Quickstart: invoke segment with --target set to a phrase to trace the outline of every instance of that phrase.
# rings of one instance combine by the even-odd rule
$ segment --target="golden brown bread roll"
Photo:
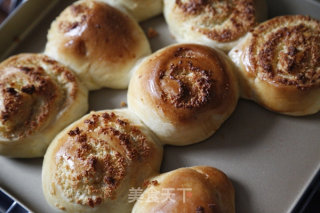
[[[61,64],[46,56],[41,54],[20,54],[9,58],[0,64],[0,154],[12,157],[38,157],[43,156],[48,145],[58,132],[66,126],[84,114],[88,108],[88,91],[79,81],[71,70]]]
[[[170,31],[178,42],[192,42],[204,44],[212,47],[216,47],[224,51],[228,51],[233,47],[255,26],[257,22],[264,20],[266,17],[266,4],[265,0],[213,0],[209,0],[205,1],[201,0],[164,0],[164,13],[167,24],[168,23]]]
[[[206,46],[194,44],[179,44],[167,47],[155,53],[144,60],[136,68],[129,85],[128,94],[128,103],[129,109],[136,113],[145,124],[161,139],[163,143],[175,145],[185,145],[201,141],[211,136],[230,115],[234,111],[238,98],[238,88],[236,80],[233,74],[233,67],[230,60],[223,53]]]
[[[199,213],[209,212],[220,213],[235,213],[234,193],[234,189],[231,182],[224,173],[214,168],[205,166],[195,166],[197,167],[183,168],[166,173],[160,175],[151,179],[148,186],[136,203],[133,209],[132,213],[158,213],[162,212],[169,213],[188,213],[192,212]]]
[[[138,22],[143,21],[160,14],[162,13],[163,5],[163,4],[162,0],[100,0],[117,6],[118,6],[122,7],[128,11]]]
[[[64,10],[52,24],[48,34],[48,41],[45,49],[45,53],[75,70],[89,90],[98,89],[102,87],[117,88],[115,89],[127,88],[129,82],[131,69],[140,58],[147,55],[151,52],[147,38],[137,22],[127,15],[119,10],[105,3],[93,0],[89,1],[78,1]]]
[[[232,50],[229,55],[239,68],[238,73],[241,85],[242,97],[253,100],[270,110],[285,114],[298,116],[316,113],[320,110],[320,22],[307,16],[298,15],[294,16],[283,16],[274,18],[259,25],[247,36],[245,40]]]
[[[69,212],[130,212],[134,203],[128,202],[128,196],[130,188],[136,188],[141,187],[146,179],[158,173],[162,158],[162,146],[157,143],[150,132],[135,115],[126,109],[115,110],[92,112],[69,126],[56,137],[49,147],[43,162],[42,181],[44,194],[49,204],[62,210]]]

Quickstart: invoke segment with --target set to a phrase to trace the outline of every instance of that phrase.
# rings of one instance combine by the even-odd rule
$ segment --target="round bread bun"
[[[69,124],[84,114],[85,114],[88,108],[88,91],[79,81],[73,72],[66,67],[52,59],[42,54],[19,54],[11,57],[4,61],[0,65],[0,154],[11,157],[24,157],[26,158],[43,156],[48,145],[56,135],[58,133]]]
[[[244,40],[228,54],[236,64],[238,68],[238,73],[241,85],[242,97],[248,99],[253,100],[270,110],[284,114],[298,116],[316,113],[320,110],[320,22],[307,16],[297,15],[293,16],[282,16],[274,18],[259,25]]]
[[[45,49],[45,53],[75,70],[80,78],[85,84],[89,90],[93,90],[106,87],[117,89],[122,89],[127,88],[129,82],[131,69],[139,59],[151,53],[149,43],[143,31],[135,20],[123,12],[103,2],[92,0],[83,0],[76,2],[64,10],[56,19],[52,24],[47,37],[48,41]]]
[[[114,5],[122,7],[130,14],[139,22],[146,20],[157,15],[161,14],[163,9],[163,4],[162,0],[100,0],[108,3]]]
[[[164,0],[164,15],[170,31],[178,42],[192,42],[204,44],[212,47],[216,47],[226,52],[232,48],[259,22],[263,20],[267,17],[266,8],[267,8],[265,0],[213,0],[201,1],[203,0]]]
[[[237,82],[233,73],[233,67],[232,63],[224,53],[213,49],[209,47],[196,44],[180,44],[167,47],[158,51],[145,59],[136,67],[129,85],[128,94],[128,106],[160,139],[164,144],[181,145],[185,145],[199,142],[211,136],[230,115],[234,110],[236,106],[238,98],[238,87]]]
[[[195,166],[197,167],[183,168],[166,173],[160,175],[151,179],[146,189],[139,198],[134,207],[132,213],[162,212],[179,213],[187,213],[191,212],[200,213],[208,212],[227,213],[235,213],[235,195],[232,183],[224,173],[214,168],[206,166]]]
[[[126,109],[105,111],[92,112],[72,124],[60,133],[53,141],[49,147],[44,159],[42,173],[42,177],[43,191],[46,199],[51,205],[67,212],[106,212],[110,213],[127,212],[131,211],[133,203],[128,202],[129,189],[141,187],[146,179],[158,174],[162,158],[162,146],[154,140],[154,136],[150,132],[135,115]]]

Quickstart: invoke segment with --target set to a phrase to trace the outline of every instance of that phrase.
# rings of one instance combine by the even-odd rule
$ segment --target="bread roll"
[[[161,175],[151,179],[148,186],[136,203],[133,209],[132,213],[157,213],[161,212],[170,213],[202,213],[206,212],[225,213],[235,213],[234,193],[234,189],[231,182],[225,174],[215,168],[204,166],[197,166],[195,167],[178,169]]]
[[[148,178],[158,173],[162,158],[162,147],[154,139],[150,132],[135,115],[126,109],[119,110],[92,112],[69,126],[57,136],[49,147],[44,159],[43,165],[42,176],[43,192],[49,204],[62,210],[69,212],[106,212],[110,213],[127,212],[131,211],[133,203],[128,202],[128,196],[130,188],[135,188],[142,187],[143,182]]]
[[[113,5],[117,5],[124,8],[138,21],[143,21],[160,14],[162,13],[163,5],[163,4],[162,0],[100,0],[109,3]]]
[[[241,83],[242,97],[253,100],[270,110],[285,114],[298,116],[316,113],[320,110],[320,22],[307,16],[298,15],[294,16],[283,16],[274,18],[259,25],[247,36],[245,40],[232,50],[229,55],[238,67],[238,72]]]
[[[9,58],[0,64],[0,154],[12,157],[38,157],[43,156],[48,145],[58,132],[66,126],[84,114],[88,108],[88,93],[86,88],[81,84],[72,71],[61,64],[46,56],[41,54],[20,54]]]
[[[164,48],[144,60],[136,68],[130,83],[128,91],[128,105],[129,109],[136,113],[147,126],[161,139],[163,143],[175,145],[185,145],[195,143],[203,140],[211,136],[230,115],[234,111],[238,98],[238,88],[236,80],[233,74],[233,67],[230,60],[223,53],[206,46],[194,44],[179,44]]]
[[[105,3],[93,0],[87,1],[82,0],[74,3],[63,11],[52,24],[48,34],[48,41],[45,49],[45,53],[75,70],[88,88],[90,90],[98,89],[102,87],[106,87],[120,89],[127,88],[130,77],[130,71],[138,59],[151,53],[147,38],[137,22],[127,15],[119,10]]]
[[[213,0],[209,0],[205,1],[201,0],[164,0],[164,12],[165,18],[169,26],[169,30],[178,42],[194,42],[204,44],[212,47],[216,47],[227,52],[233,47],[255,26],[258,21],[263,21],[266,17],[266,4],[265,0]]]

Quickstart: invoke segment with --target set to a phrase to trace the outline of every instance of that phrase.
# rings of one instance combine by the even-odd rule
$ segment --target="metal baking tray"
[[[0,212],[11,213],[27,213],[31,211],[17,200],[17,199],[13,197],[6,192],[0,187]]]
[[[312,181],[320,167],[320,113],[311,116],[299,117],[291,117],[277,114],[266,110],[252,102],[240,100],[236,110],[217,132],[213,137],[201,143],[183,147],[166,146],[161,172],[166,172],[182,167],[198,165],[208,165],[222,169],[231,179],[236,189],[236,208],[238,213],[267,213],[274,212],[279,213],[292,211],[302,195]],[[46,13],[55,1],[49,0],[27,0],[28,4],[34,4],[22,12],[17,11],[13,17],[14,21],[7,20],[5,27],[0,28],[0,56],[4,58],[11,55],[23,52],[42,52],[46,42],[46,35],[51,22],[65,7],[73,2],[69,0],[60,1],[50,12]],[[53,208],[49,207],[42,193],[41,182],[41,174],[42,158],[34,159],[11,159],[0,156],[0,186],[17,198],[34,212],[56,212]],[[292,14],[307,14],[320,20],[320,8],[319,1],[311,0],[268,0],[269,18],[277,15]],[[119,90],[103,89],[89,93],[90,110],[95,110],[119,108],[122,101],[126,101],[126,90]],[[141,24],[146,31],[150,26],[157,31],[160,35],[150,40],[153,51],[170,44],[174,42],[161,15]],[[18,23],[25,23],[27,14],[34,14],[38,5],[42,3],[42,15],[33,16],[36,22],[29,22],[29,27],[22,29]]]

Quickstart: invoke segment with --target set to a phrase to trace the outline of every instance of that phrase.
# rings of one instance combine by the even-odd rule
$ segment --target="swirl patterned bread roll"
[[[237,82],[233,73],[233,66],[225,54],[209,47],[195,44],[179,44],[164,48],[155,53],[144,60],[136,67],[128,89],[128,105],[131,110],[136,113],[147,126],[161,139],[163,143],[175,145],[185,145],[195,143],[203,140],[211,136],[230,115],[234,110],[236,106],[238,98],[238,87]]]
[[[131,189],[135,189],[142,186],[145,180],[158,173],[162,158],[162,146],[157,143],[150,132],[135,115],[126,109],[119,110],[92,112],[69,126],[55,138],[49,147],[44,159],[42,175],[43,191],[48,202],[53,206],[68,212],[106,212],[110,213],[127,212],[131,211],[133,203],[128,202],[128,196]]]
[[[127,15],[119,10],[105,3],[93,0],[89,1],[78,1],[66,8],[52,24],[48,34],[48,41],[45,49],[45,53],[75,70],[80,78],[90,90],[106,87],[118,89],[127,88],[130,77],[130,70],[141,57],[148,55],[151,51],[147,38],[137,22]]]
[[[41,54],[20,54],[9,58],[0,64],[0,154],[12,157],[38,157],[43,156],[48,145],[58,132],[66,126],[84,114],[88,108],[88,93],[86,88],[81,84],[72,71],[61,64],[46,56]]]
[[[232,183],[224,173],[214,168],[206,166],[195,166],[197,167],[183,168],[166,173],[160,175],[151,179],[147,188],[142,194],[134,206],[132,213],[153,213],[157,212],[174,213],[188,213],[192,212],[199,213],[209,212],[220,213],[235,213],[234,190]]]
[[[253,100],[270,110],[285,114],[298,116],[316,113],[320,110],[320,22],[307,16],[295,15],[297,16],[283,16],[274,18],[261,24],[248,35],[245,40],[232,50],[229,54],[233,61],[237,64],[239,77],[241,83],[242,97]]]
[[[125,8],[136,20],[140,22],[160,14],[162,13],[163,5],[163,4],[162,0],[100,0],[102,1]]]
[[[266,4],[265,0],[182,0],[164,0],[164,12],[165,18],[169,26],[170,31],[178,42],[193,42],[204,44],[212,47],[216,47],[224,51],[228,51],[233,47],[255,26],[257,22],[264,20],[266,17]]]

